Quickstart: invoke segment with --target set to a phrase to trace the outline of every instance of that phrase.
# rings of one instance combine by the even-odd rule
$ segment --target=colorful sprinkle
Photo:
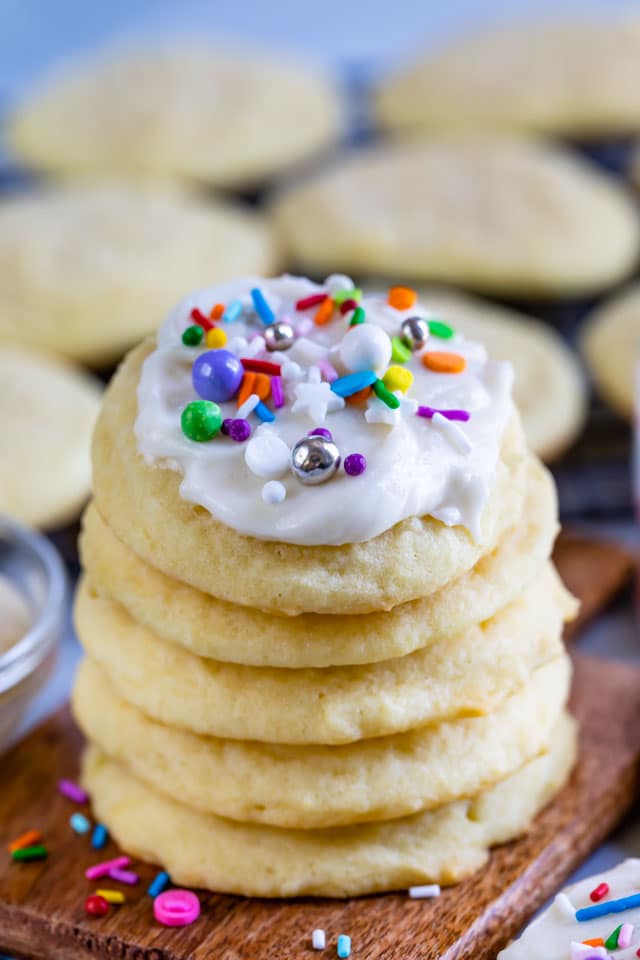
[[[405,367],[397,365],[392,365],[387,370],[382,379],[384,384],[387,389],[393,392],[398,390],[405,394],[409,389],[414,381],[413,373]]]
[[[103,849],[106,844],[108,837],[108,832],[106,826],[102,824],[97,824],[94,829],[91,842],[92,848],[98,850]]]
[[[219,405],[208,400],[200,400],[189,403],[181,413],[181,426],[183,434],[189,439],[195,442],[205,442],[210,440],[219,433],[222,423],[222,417]]]
[[[441,339],[449,339],[453,337],[455,333],[454,329],[449,325],[441,321],[429,319],[428,324],[430,334]]]
[[[304,316],[296,323],[295,332],[296,337],[302,337],[306,336],[310,333],[314,326],[312,318],[308,316]]]
[[[155,898],[166,889],[166,888],[170,882],[170,875],[165,871],[161,871],[156,876],[150,885],[147,892],[151,897]]]
[[[194,347],[200,345],[204,336],[204,331],[202,327],[198,325],[191,325],[185,329],[182,335],[182,342],[184,346]]]
[[[215,327],[207,332],[206,339],[207,347],[214,349],[219,349],[225,346],[227,342],[227,336],[224,330],[218,327]]]
[[[257,397],[257,391],[254,389],[256,381],[256,374],[251,371],[247,371],[244,375],[236,398],[238,406],[238,415],[245,418],[247,414],[244,410],[244,403],[255,393]],[[255,403],[251,408],[252,411],[255,407]],[[261,399],[258,395],[258,401]]]
[[[619,936],[622,928],[622,924],[619,924],[614,930],[608,937],[604,943],[605,948],[610,951],[618,949]]]
[[[348,935],[340,934],[337,941],[337,956],[343,960],[351,955],[351,939]]]
[[[9,853],[12,853],[16,850],[39,844],[43,837],[41,831],[33,829],[22,834],[13,840],[8,846]]]
[[[177,889],[160,893],[155,897],[153,907],[155,919],[165,926],[176,927],[189,925],[200,916],[200,903],[198,897],[191,891]]]
[[[417,300],[417,295],[416,291],[410,288],[402,286],[394,286],[389,289],[387,302],[391,306],[398,310],[407,310],[414,306]]]
[[[227,307],[222,318],[223,322],[232,323],[236,321],[243,312],[243,303],[239,300],[235,300]]]
[[[373,392],[372,386],[369,386],[353,394],[346,398],[346,402],[350,405],[362,405],[370,398]]]
[[[85,834],[89,832],[91,825],[87,817],[81,813],[77,812],[72,814],[69,821],[71,827],[77,834]]]
[[[430,884],[428,885],[423,885],[410,887],[408,891],[409,897],[413,899],[427,899],[439,897],[441,893],[441,887],[437,884]]]
[[[95,894],[103,898],[110,904],[122,904],[126,902],[125,894],[119,891],[108,889],[98,889]]]
[[[575,916],[575,908],[565,893],[562,892],[557,894],[554,901],[554,905],[556,908],[565,918],[574,920]]]
[[[365,472],[367,465],[366,457],[362,454],[358,453],[354,453],[347,456],[344,461],[344,468],[347,475],[355,477],[359,476]]]
[[[334,311],[334,304],[332,298],[326,297],[318,308],[314,316],[314,320],[315,324],[321,326],[327,324],[332,318]]]
[[[111,869],[119,869],[128,867],[131,862],[129,857],[123,855],[108,861],[101,862],[90,867],[85,870],[85,877],[90,880],[98,879],[107,876]]]
[[[270,505],[276,505],[282,503],[286,498],[286,488],[280,481],[272,480],[264,484],[262,488],[261,495],[264,502]]]
[[[620,928],[617,945],[619,949],[625,949],[629,947],[633,938],[634,928],[633,924],[627,923],[623,923]]]
[[[18,848],[12,851],[11,856],[14,861],[23,862],[27,862],[43,860],[48,857],[48,851],[44,845],[38,844]]]
[[[245,419],[253,412],[260,401],[259,396],[255,393],[251,393],[243,403],[237,409],[238,419]]]
[[[282,408],[285,403],[285,399],[283,383],[281,376],[274,376],[271,380],[271,391],[274,407],[278,409]]]
[[[317,364],[324,379],[329,383],[335,382],[339,377],[338,373],[330,362],[325,358],[319,360]]]
[[[350,298],[343,301],[340,305],[340,312],[343,316],[352,311],[358,309],[358,301],[354,299]]]
[[[88,794],[77,784],[67,779],[63,779],[58,782],[58,792],[63,796],[77,804],[83,804],[88,802]]]
[[[103,917],[107,915],[110,909],[109,902],[102,896],[96,894],[92,894],[87,897],[84,904],[85,911],[88,915],[98,917]]]
[[[368,370],[355,372],[339,378],[331,383],[331,390],[339,396],[343,397],[348,397],[376,383],[377,377],[374,371]]]
[[[584,946],[598,947],[605,946],[605,941],[601,936],[596,938],[586,939],[581,942]]]
[[[248,420],[242,418],[232,419],[228,429],[228,434],[233,441],[238,442],[245,442],[251,435],[251,426]]]
[[[259,288],[253,288],[251,291],[251,296],[255,310],[265,326],[272,324],[275,320],[275,315],[266,300],[262,292]]]
[[[225,313],[225,308],[224,304],[218,303],[212,307],[209,315],[210,319],[214,321],[221,319]]]
[[[609,886],[606,882],[602,882],[593,890],[591,892],[589,896],[591,901],[595,903],[603,899],[609,892]]]
[[[470,412],[460,409],[442,409],[432,408],[428,406],[419,405],[416,412],[418,416],[429,419],[433,418],[434,415],[439,414],[448,420],[466,422],[470,420]]]
[[[421,357],[423,365],[428,369],[434,372],[446,374],[458,374],[463,372],[466,367],[466,360],[461,354],[437,351],[426,351]]]
[[[364,323],[366,318],[365,312],[362,307],[358,306],[354,312],[352,317],[350,321],[350,326],[356,326]]]
[[[621,912],[640,906],[640,892],[626,897],[601,903],[597,903],[593,906],[579,909],[576,913],[576,920],[579,922],[584,922],[604,916]]]
[[[269,375],[281,375],[281,365],[268,361],[249,358],[243,358],[240,362],[245,371],[257,373],[263,373]]]
[[[129,885],[136,885],[139,881],[139,876],[135,872],[118,868],[111,868],[107,875],[111,880]]]
[[[333,441],[333,437],[331,431],[325,428],[321,427],[316,427],[308,432],[308,436],[320,436],[329,441]]]
[[[259,418],[264,422],[274,422],[276,418],[274,413],[261,401],[255,406],[254,411]]]
[[[195,306],[190,313],[190,317],[194,322],[202,327],[206,331],[210,330],[213,327],[213,323]]]
[[[192,370],[192,384],[195,391],[201,399],[220,403],[230,400],[236,393],[240,387],[243,377],[243,366],[234,353],[223,349],[212,349],[200,354],[193,363]]]
[[[316,950],[321,950],[325,949],[326,945],[326,937],[324,929],[317,928],[313,931],[312,936],[312,948]]]
[[[377,378],[373,385],[373,389],[377,397],[387,405],[392,410],[400,408],[400,400],[392,393],[387,389],[383,381]]]
[[[461,428],[454,422],[446,418],[441,414],[436,412],[431,419],[432,424],[436,426],[458,452],[464,455],[469,454],[473,448],[470,440]]]
[[[394,336],[391,338],[392,350],[392,359],[394,363],[403,364],[408,362],[411,357],[412,352],[408,346],[398,336]]]
[[[295,307],[297,311],[303,311],[323,303],[328,297],[328,293],[318,293],[300,299],[296,302]]]
[[[339,306],[350,300],[355,302],[356,304],[361,300],[362,294],[362,290],[358,288],[347,288],[345,289],[337,290],[332,295],[333,300],[336,305]]]

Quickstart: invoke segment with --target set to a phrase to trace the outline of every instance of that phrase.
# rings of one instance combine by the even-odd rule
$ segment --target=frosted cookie
[[[610,870],[602,872],[573,884],[557,895],[552,905],[531,923],[520,937],[499,954],[499,960],[535,960],[543,956],[548,960],[593,960],[614,956],[623,960],[637,957],[640,946],[640,859],[628,859]]]
[[[469,35],[428,53],[415,62],[402,66],[382,84],[377,97],[377,113],[380,123],[395,130],[411,132],[458,129],[481,129],[527,131],[592,136],[613,135],[635,131],[640,125],[640,107],[632,92],[640,82],[640,22],[627,17],[580,18],[514,22],[495,29]]]
[[[157,338],[132,352],[110,385],[94,437],[93,452],[95,502],[100,513],[117,536],[157,570],[221,599],[277,613],[359,614],[384,609],[431,594],[470,569],[521,519],[528,474],[523,438],[510,395],[512,373],[508,364],[490,362],[483,347],[429,318],[410,290],[411,306],[390,305],[391,292],[355,303],[349,286],[330,295],[308,280],[286,276],[268,281],[252,278],[193,294],[170,314]],[[218,353],[182,343],[218,305],[231,304],[242,316],[218,327],[228,346]],[[253,307],[251,289],[268,319],[290,317],[298,333],[288,351],[269,351],[261,331],[272,336]],[[413,352],[401,339],[403,322],[428,333]],[[203,381],[216,380],[219,363],[226,379],[221,393]],[[353,399],[343,398],[364,380],[370,384]],[[317,324],[318,297],[328,322]],[[193,383],[207,396],[229,397],[219,403],[201,397]],[[368,320],[349,325],[359,309]],[[272,389],[271,376],[276,382],[276,400],[264,391]]]
[[[615,283],[633,270],[640,249],[638,216],[626,192],[592,165],[563,149],[539,142],[499,139],[451,137],[445,139],[381,146],[359,151],[283,194],[275,204],[274,217],[290,256],[300,265],[319,271],[341,267],[358,273],[377,272],[393,276],[455,283],[496,294],[521,296],[559,297],[583,295]]]
[[[555,658],[534,671],[527,684],[516,691],[486,717],[443,722],[394,737],[380,737],[341,747],[292,746],[205,737],[159,723],[117,695],[116,690],[93,660],[83,662],[74,694],[74,712],[79,725],[90,740],[160,792],[202,812],[214,813],[234,819],[305,829],[395,818],[473,795],[516,771],[527,761],[547,750],[568,694],[569,660],[557,650]]]
[[[100,176],[113,174],[147,178],[175,178],[222,186],[251,186],[335,141],[339,126],[337,97],[326,79],[305,65],[257,51],[240,51],[234,43],[209,47],[195,44],[167,48],[113,51],[95,59],[79,62],[48,77],[16,109],[8,124],[8,140],[15,154],[29,167],[51,173]]]
[[[166,643],[132,620],[122,607],[95,594],[86,583],[79,590],[75,613],[76,630],[85,649],[107,672],[123,697],[165,723],[220,737],[275,742],[337,744],[399,732],[447,718],[487,714],[510,693],[526,682],[535,668],[561,652],[562,621],[574,612],[574,603],[550,566],[516,601],[485,623],[407,656],[370,665],[298,670],[247,667],[200,658],[173,644]]]
[[[598,308],[591,314],[581,332],[581,346],[585,359],[599,391],[607,403],[620,415],[630,419],[633,413],[634,401],[634,368],[638,355],[638,346],[640,342],[640,284],[636,283]]]
[[[99,383],[86,374],[56,359],[15,347],[0,345],[0,440],[2,451],[0,458],[0,512],[33,526],[44,528],[59,526],[75,518],[89,494],[91,477],[89,449],[91,435],[100,404],[102,391]]]
[[[177,884],[251,896],[284,897],[307,895],[342,897],[406,887],[423,882],[455,883],[484,865],[491,845],[508,841],[526,829],[535,816],[565,783],[575,757],[574,723],[567,717],[557,726],[551,752],[530,762],[510,778],[476,798],[458,801],[435,810],[388,822],[312,831],[295,831],[255,824],[244,824],[194,811],[157,793],[95,749],[90,749],[84,760],[83,782],[91,794],[96,818],[105,823],[120,846],[139,858],[163,865]]]
[[[99,185],[57,186],[7,198],[0,203],[0,343],[14,343],[54,352],[94,365],[119,359],[126,349],[157,328],[168,303],[172,303],[188,289],[213,277],[224,281],[241,270],[252,269],[269,273],[277,264],[271,233],[257,215],[218,201],[207,203],[176,191],[134,187],[120,182]]]
[[[587,394],[584,375],[575,354],[554,329],[532,317],[452,291],[433,289],[420,292],[426,304],[444,318],[455,317],[458,328],[466,335],[483,343],[492,357],[497,360],[509,360],[514,366],[514,400],[522,418],[526,440],[532,451],[546,461],[554,460],[570,447],[584,426],[587,412]]]
[[[534,461],[531,468],[522,520],[502,537],[496,549],[482,557],[470,571],[428,597],[394,607],[391,611],[353,616],[302,614],[296,617],[278,617],[250,608],[222,601],[166,576],[142,560],[115,536],[93,505],[85,512],[80,543],[82,562],[96,592],[122,605],[131,617],[160,637],[201,656],[245,665],[296,668],[370,663],[406,655],[483,622],[516,599],[539,572],[549,556],[557,530],[557,507],[554,483],[546,470]]]

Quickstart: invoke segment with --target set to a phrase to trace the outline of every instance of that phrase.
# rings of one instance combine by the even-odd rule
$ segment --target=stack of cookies
[[[481,866],[491,846],[519,835],[566,781],[575,756],[575,730],[565,708],[571,669],[561,641],[562,625],[575,609],[549,559],[558,520],[553,482],[527,448],[511,398],[511,366],[490,361],[483,347],[455,331],[455,317],[435,317],[410,289],[399,287],[365,298],[345,276],[331,276],[321,285],[286,275],[272,280],[251,278],[192,294],[171,313],[156,337],[131,352],[109,387],[94,438],[94,500],[85,517],[81,548],[85,574],[77,599],[75,623],[86,652],[74,693],[74,713],[89,742],[83,775],[97,815],[127,852],[162,865],[179,884],[256,896],[355,895],[427,882],[454,883]]]

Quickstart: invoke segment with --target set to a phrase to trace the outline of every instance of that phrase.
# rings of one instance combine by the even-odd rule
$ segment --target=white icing
[[[599,903],[617,899],[640,893],[640,859],[628,859],[609,871],[604,871],[570,886],[557,897],[553,904],[528,926],[520,937],[498,955],[499,960],[578,960],[584,957],[613,957],[617,960],[625,960],[636,957],[636,952],[640,946],[640,907],[590,920],[580,922],[575,919],[575,911],[593,905],[589,895],[599,883],[606,882],[611,890]],[[606,941],[610,934],[621,924],[632,924],[634,929],[630,945],[610,953],[602,948],[586,947],[582,944],[583,940],[601,938]],[[569,905],[573,908],[573,913],[569,912]]]
[[[484,347],[457,334],[447,341],[431,336],[425,349],[455,352],[466,357],[466,370],[459,374],[439,374],[426,369],[416,352],[406,364],[415,378],[406,395],[397,394],[401,407],[393,411],[374,395],[364,407],[344,403],[320,375],[333,367],[340,377],[347,373],[340,356],[341,341],[350,330],[348,319],[336,311],[334,319],[324,326],[304,323],[315,311],[296,312],[295,301],[328,288],[305,279],[285,275],[274,279],[248,278],[191,294],[172,311],[158,333],[157,346],[145,360],[138,389],[137,445],[147,462],[181,472],[180,496],[207,509],[220,521],[246,535],[304,545],[339,544],[369,540],[410,516],[432,515],[448,525],[465,525],[476,539],[481,539],[480,517],[494,480],[503,433],[512,411],[510,365],[489,361]],[[192,361],[207,347],[185,347],[180,340],[194,306],[206,314],[218,302],[229,304],[240,299],[245,309],[237,321],[221,324],[229,336],[227,349],[280,364],[286,403],[268,429],[290,448],[316,425],[330,430],[343,458],[356,451],[366,456],[367,471],[354,479],[341,470],[323,485],[305,486],[291,473],[281,478],[287,496],[276,506],[262,498],[264,480],[247,467],[244,445],[221,435],[206,443],[193,443],[182,434],[179,417],[186,404],[197,399],[191,380]],[[277,318],[288,316],[295,328],[302,323],[303,334],[287,352],[265,353],[260,321],[253,309],[250,290],[259,286]],[[386,292],[362,298],[367,321],[391,335],[399,335],[402,320],[411,315],[430,316],[427,302],[402,312],[388,306]],[[472,415],[468,422],[442,424],[416,415],[417,404],[446,409],[465,409]],[[223,417],[238,417],[235,401],[220,404]],[[331,279],[332,291],[342,289],[348,278]],[[248,416],[255,434],[259,421],[254,412]],[[455,329],[455,316],[445,318]]]

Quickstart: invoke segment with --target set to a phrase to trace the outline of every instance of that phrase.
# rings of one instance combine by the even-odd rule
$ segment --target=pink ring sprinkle
[[[153,901],[154,915],[157,921],[165,926],[175,927],[188,925],[195,921],[200,915],[200,903],[198,897],[190,891],[179,889],[172,889],[159,894]]]

